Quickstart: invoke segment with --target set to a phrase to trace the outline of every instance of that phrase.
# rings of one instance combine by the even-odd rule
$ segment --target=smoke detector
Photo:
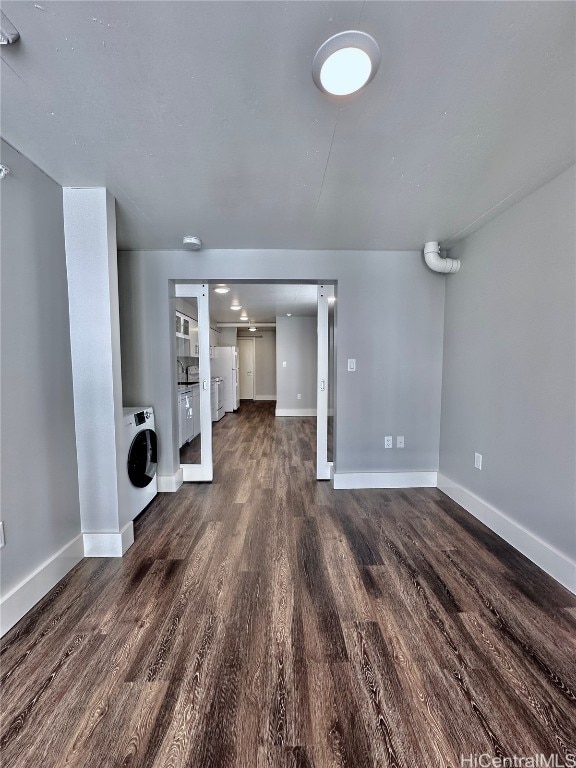
[[[184,236],[183,241],[183,245],[191,250],[200,250],[202,247],[202,241],[200,237],[196,236]]]

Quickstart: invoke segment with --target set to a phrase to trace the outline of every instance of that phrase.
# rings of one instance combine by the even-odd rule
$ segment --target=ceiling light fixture
[[[292,315],[292,313],[286,313],[286,314],[287,317],[291,317]]]
[[[244,314],[240,316],[240,321],[247,322],[248,322],[248,317]]]
[[[188,248],[192,250],[200,250],[202,247],[202,240],[197,236],[184,236],[183,241],[183,245]]]
[[[242,309],[242,307],[243,306],[234,304],[232,305],[231,305],[230,309],[234,311],[238,311]]]
[[[13,25],[2,11],[0,11],[0,45],[7,45],[15,43],[20,37],[18,30]]]
[[[250,327],[247,329],[251,332],[254,332],[258,329],[255,327]]]
[[[214,289],[214,292],[220,294],[226,294],[230,292],[230,288],[222,285],[223,286],[219,286]]]
[[[314,81],[318,88],[327,93],[339,96],[349,95],[359,90],[373,79],[380,65],[381,55],[377,42],[365,32],[351,30],[338,33],[324,42],[315,55],[312,66],[312,73]]]

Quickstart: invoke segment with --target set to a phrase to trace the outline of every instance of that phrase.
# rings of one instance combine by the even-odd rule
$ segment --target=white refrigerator
[[[211,362],[211,375],[221,377],[223,381],[224,408],[225,412],[231,412],[237,410],[239,406],[238,365],[238,348],[234,346],[228,347],[214,347],[214,356]]]

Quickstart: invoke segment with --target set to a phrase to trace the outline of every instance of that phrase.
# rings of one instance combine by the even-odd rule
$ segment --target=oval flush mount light
[[[258,329],[255,327],[250,327],[247,329],[251,332],[254,332]]]
[[[224,285],[218,285],[214,290],[215,293],[222,294],[226,294],[230,292],[230,288]]]
[[[242,309],[242,306],[237,304],[234,304],[230,306],[230,309],[234,311],[238,311]]]
[[[339,96],[349,95],[359,90],[373,79],[379,67],[381,55],[377,42],[369,34],[359,31],[351,30],[339,33],[325,41],[316,54],[313,61],[312,70],[313,79],[318,88],[324,92]]]

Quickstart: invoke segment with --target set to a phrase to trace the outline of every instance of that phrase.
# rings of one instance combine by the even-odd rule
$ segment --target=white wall
[[[237,346],[237,328],[220,328],[219,345],[222,346]]]
[[[316,394],[317,364],[317,317],[288,317],[278,316],[276,320],[276,352],[277,392],[276,415],[315,415],[317,403]]]
[[[276,333],[275,329],[258,329],[257,335],[246,331],[239,331],[238,338],[242,338],[255,337],[255,400],[276,400]]]
[[[435,471],[438,465],[444,298],[445,278],[427,270],[420,252],[248,250],[204,250],[192,261],[186,251],[131,251],[118,254],[122,319],[125,336],[133,341],[129,353],[132,364],[124,366],[124,386],[137,400],[154,406],[160,440],[159,475],[174,476],[179,468],[175,395],[171,382],[171,359],[169,335],[172,331],[170,297],[174,280],[231,282],[238,280],[337,282],[336,450],[336,472],[370,472]],[[406,449],[383,450],[385,434],[405,434]],[[357,359],[357,373],[347,373],[346,361],[350,356]]]
[[[52,562],[41,573],[38,592],[30,581],[26,611],[58,581],[81,557],[79,498],[76,456],[68,300],[64,239],[62,189],[24,157],[2,141],[1,158],[12,174],[1,182],[1,261],[2,273],[1,296],[1,418],[2,422],[1,445],[1,516],[5,526],[6,545],[1,552],[1,589],[3,598],[29,578],[33,572],[47,562]],[[14,603],[2,606],[3,630],[7,628]],[[71,543],[71,547],[52,559]]]
[[[575,174],[573,166],[458,244],[449,255],[462,259],[461,271],[447,279],[446,297],[440,461],[441,474],[488,504],[511,521],[548,546],[576,562],[576,377]],[[474,452],[483,454],[482,471],[474,469]]]

